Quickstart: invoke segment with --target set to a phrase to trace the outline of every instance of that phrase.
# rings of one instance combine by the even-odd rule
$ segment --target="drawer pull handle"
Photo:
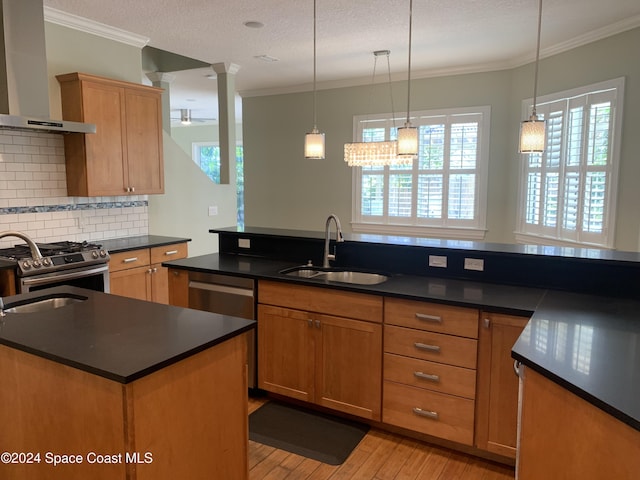
[[[442,317],[434,315],[431,315],[419,313],[415,313],[415,317],[420,320],[438,323],[442,323]]]
[[[169,251],[166,251],[165,254],[166,255],[168,256],[173,255],[178,253],[178,250],[173,250]]]
[[[440,377],[438,375],[428,374],[421,372],[416,372],[418,371],[414,372],[414,376],[417,378],[434,382],[438,382],[440,381]]]
[[[132,258],[127,258],[123,260],[123,263],[131,263],[137,261],[138,261],[138,257],[130,257]]]
[[[414,406],[413,410],[414,414],[424,417],[436,420],[438,420],[439,416],[437,412],[433,411],[424,410],[420,408]]]
[[[440,346],[435,345],[431,345],[418,342],[417,341],[414,345],[416,348],[432,352],[440,352]]]

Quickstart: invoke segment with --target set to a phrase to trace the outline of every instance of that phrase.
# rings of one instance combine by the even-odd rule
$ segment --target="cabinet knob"
[[[483,322],[485,328],[489,328],[491,323],[490,318],[485,318],[484,317]]]
[[[308,322],[308,326],[311,327],[313,326],[313,320],[309,318],[307,321]]]

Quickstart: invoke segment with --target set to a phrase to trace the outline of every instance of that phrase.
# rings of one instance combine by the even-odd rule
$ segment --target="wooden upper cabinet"
[[[164,192],[164,187],[161,89],[152,87],[79,73],[73,73],[57,76],[61,89],[63,119],[96,124],[96,134],[73,133],[64,136],[68,195],[73,196],[99,196],[157,194]]]

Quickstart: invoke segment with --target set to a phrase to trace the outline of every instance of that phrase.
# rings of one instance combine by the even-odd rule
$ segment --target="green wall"
[[[245,216],[247,225],[322,231],[327,214],[334,213],[340,217],[345,230],[350,230],[352,173],[343,160],[343,144],[352,141],[353,115],[391,111],[387,85],[377,85],[374,103],[370,104],[371,86],[318,90],[317,127],[326,134],[326,160],[303,160],[304,134],[313,127],[311,92],[243,98],[243,123],[245,166]],[[491,105],[491,128],[488,203],[486,242],[514,243],[520,158],[516,151],[522,99],[532,97],[533,65],[528,65],[514,69],[483,73],[412,80],[412,110]],[[634,185],[640,178],[640,165],[634,155],[640,151],[640,136],[633,133],[640,130],[640,63],[637,59],[637,47],[640,43],[640,28],[636,29],[542,60],[540,67],[539,93],[543,95],[622,76],[626,76],[624,122],[616,237],[616,249],[639,251],[640,218],[635,211],[640,203],[640,190]],[[406,93],[406,82],[397,82],[392,85],[396,112],[401,111]]]

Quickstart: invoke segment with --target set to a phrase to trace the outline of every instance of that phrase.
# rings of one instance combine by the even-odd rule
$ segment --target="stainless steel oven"
[[[109,293],[109,273],[108,264],[95,266],[85,267],[42,274],[25,277],[19,277],[18,286],[19,294],[51,287],[64,285],[68,285]]]
[[[28,237],[18,232],[6,232],[0,236],[17,236],[26,240],[26,245],[21,244],[10,248],[0,249],[0,257],[16,261],[16,289],[19,293],[23,293],[61,285],[70,285],[102,292],[109,292],[109,272],[108,268],[109,254],[97,244],[82,242],[70,242],[66,241],[51,243],[35,243]]]

